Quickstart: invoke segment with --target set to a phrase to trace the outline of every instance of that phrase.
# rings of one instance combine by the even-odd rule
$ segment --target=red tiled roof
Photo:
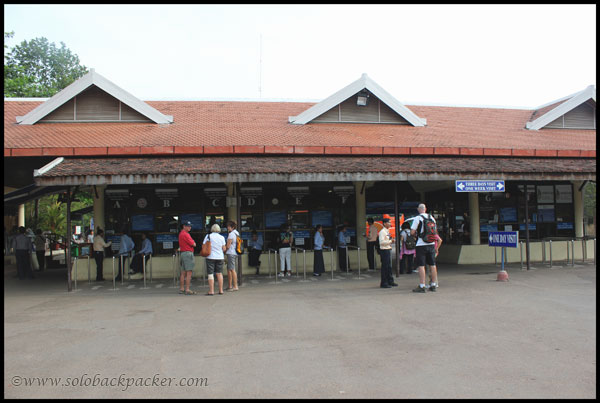
[[[277,154],[303,153],[314,154],[397,154],[543,156],[596,157],[595,130],[546,129],[535,131],[525,129],[525,124],[531,118],[532,110],[425,106],[407,106],[418,116],[427,119],[427,127],[383,124],[315,123],[296,125],[288,123],[288,117],[298,115],[315,103],[284,102],[148,101],[149,105],[167,115],[174,115],[174,124],[160,125],[152,123],[40,123],[33,125],[17,125],[15,118],[26,114],[42,102],[36,101],[5,101],[4,140],[5,156],[45,155],[50,156],[93,155],[147,155],[219,153],[252,154],[272,153]]]

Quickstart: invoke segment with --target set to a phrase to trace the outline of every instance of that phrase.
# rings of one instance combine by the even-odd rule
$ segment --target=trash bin
[[[79,255],[79,245],[72,243],[71,246],[71,257],[78,257]]]

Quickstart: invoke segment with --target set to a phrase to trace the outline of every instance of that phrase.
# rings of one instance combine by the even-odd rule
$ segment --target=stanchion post
[[[546,255],[545,240],[543,240],[541,241],[542,253],[542,264],[546,265]]]
[[[146,289],[146,270],[145,257],[146,256],[142,255],[143,265],[143,279],[144,285],[143,289]]]
[[[304,276],[304,280],[306,280],[306,251],[307,250],[303,249],[303,264]]]
[[[124,266],[123,261],[123,255],[121,255],[119,256],[120,262],[120,266],[119,271],[121,279],[121,284],[123,285],[124,280],[123,269]]]
[[[569,241],[567,239],[566,244],[566,252],[567,252],[566,256],[567,256],[566,260],[566,264],[567,266],[569,265],[570,257],[569,245]]]
[[[549,240],[549,251],[550,265],[550,269],[553,265],[552,248],[552,240]]]
[[[87,255],[88,261],[88,283],[92,284],[91,283],[91,268],[90,255]]]
[[[149,262],[150,272],[150,283],[152,283],[152,281],[153,275],[152,277],[153,269],[153,263],[152,254],[150,254]],[[145,255],[144,258],[145,260]]]
[[[116,284],[114,272],[115,272],[115,256],[113,256],[112,259],[112,276],[113,286],[113,290],[116,290]]]
[[[572,257],[571,255],[572,262],[572,266],[576,265],[575,264],[574,261],[575,263],[575,258],[574,243],[574,239],[572,239],[571,241],[571,245]]]
[[[268,253],[268,273],[269,279],[271,276],[271,263],[270,265],[271,259],[271,251],[269,248]]]
[[[77,260],[78,260],[76,255],[74,258],[75,275],[74,278],[74,289],[77,290]]]
[[[586,255],[586,242],[585,238],[582,238],[582,263],[585,263]]]
[[[523,260],[523,241],[520,241],[520,253],[521,269],[525,268],[524,267]]]
[[[494,254],[495,262],[495,266],[497,266],[497,247],[494,247]]]
[[[278,257],[278,252],[276,251],[274,252],[275,262],[275,273],[274,275],[275,279],[275,283],[277,283],[277,279],[278,275],[277,271],[278,267],[277,265]]]

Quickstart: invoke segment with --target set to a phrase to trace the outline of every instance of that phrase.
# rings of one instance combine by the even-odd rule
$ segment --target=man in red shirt
[[[192,295],[198,294],[194,291],[190,290],[191,279],[194,266],[194,258],[193,251],[196,244],[189,233],[191,230],[191,222],[186,220],[183,224],[183,228],[179,235],[180,265],[181,265],[180,286],[179,294]],[[184,279],[185,281],[185,290],[184,287]]]

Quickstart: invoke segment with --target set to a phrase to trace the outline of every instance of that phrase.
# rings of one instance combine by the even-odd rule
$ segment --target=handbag
[[[210,255],[211,251],[211,243],[209,235],[207,235],[205,239],[208,238],[208,239],[204,244],[203,242],[202,247],[201,249],[200,254],[202,257],[206,257]]]

